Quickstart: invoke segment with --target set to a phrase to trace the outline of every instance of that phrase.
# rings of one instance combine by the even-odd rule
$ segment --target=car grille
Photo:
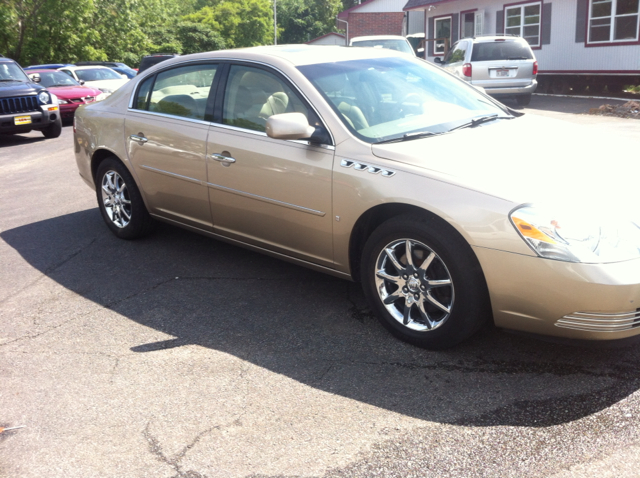
[[[70,102],[79,104],[83,104],[93,102],[95,99],[95,97],[87,96],[89,97],[77,98],[73,98],[69,100]]]
[[[640,308],[634,311],[609,314],[578,312],[564,316],[554,324],[558,327],[576,330],[600,332],[617,332],[629,330],[640,326]]]
[[[0,98],[0,114],[8,114],[23,113],[35,111],[39,111],[37,96],[26,96],[22,97]]]

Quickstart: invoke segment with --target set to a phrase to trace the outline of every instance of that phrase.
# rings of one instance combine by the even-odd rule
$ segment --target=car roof
[[[508,35],[486,35],[488,36],[465,37],[460,40],[472,40],[477,43],[488,42],[502,41],[511,42],[524,42],[528,44],[524,38],[518,36]]]
[[[355,41],[376,40],[390,39],[393,40],[406,40],[406,38],[402,36],[394,35],[372,35],[368,36],[360,36],[351,38],[351,42]]]
[[[55,72],[59,72],[59,70],[55,69],[45,68],[40,68],[36,69],[33,69],[29,70],[29,73],[38,73],[42,72],[47,73]],[[60,73],[65,74],[61,72],[60,72]]]
[[[185,55],[166,60],[149,68],[149,71],[164,68],[170,65],[184,62],[184,61],[213,59],[230,60],[234,59],[260,61],[276,65],[282,62],[295,66],[338,62],[343,61],[374,58],[397,57],[407,58],[406,54],[400,53],[393,50],[383,49],[356,48],[332,45],[313,45],[295,44],[293,45],[262,46],[229,50],[221,50]]]
[[[108,69],[112,70],[109,67],[100,65],[90,65],[78,66],[70,65],[72,66],[61,67],[63,68],[71,70],[77,70],[96,69]]]

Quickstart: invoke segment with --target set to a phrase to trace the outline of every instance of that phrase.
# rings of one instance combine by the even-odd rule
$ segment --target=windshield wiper
[[[453,128],[449,130],[449,132],[469,127],[475,127],[481,124],[499,119],[513,119],[513,116],[498,116],[498,114],[492,114],[490,115],[482,116],[475,118],[471,119],[471,121],[464,123]]]
[[[444,134],[441,132],[421,131],[423,132],[417,132],[407,133],[400,137],[387,140],[380,141],[373,144],[382,144],[389,143],[400,142],[428,137]]]
[[[508,60],[525,60],[529,59],[529,58],[522,56],[518,57],[510,57],[506,59]]]
[[[0,79],[1,82],[19,81],[21,80],[11,79]]]

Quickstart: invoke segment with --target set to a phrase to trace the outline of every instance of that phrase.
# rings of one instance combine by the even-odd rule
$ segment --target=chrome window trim
[[[212,183],[207,183],[208,187],[241,196],[265,202],[271,204],[299,211],[321,217],[324,217],[327,213],[320,211],[273,199],[230,188]]]
[[[175,119],[187,121],[194,123],[200,124],[204,126],[208,126],[212,123],[204,120],[199,120],[192,118],[185,117],[179,116],[163,113],[153,112],[145,110],[131,109],[130,112],[137,113],[171,119]]]
[[[263,137],[269,137],[265,132],[255,130],[247,129],[235,126],[221,123],[207,122],[211,127],[226,129],[242,133],[247,133]],[[310,142],[306,140],[286,140],[284,141],[291,142],[305,146],[317,147],[328,150],[333,151],[335,150],[335,146],[331,145],[321,144],[315,144]],[[277,141],[283,141],[281,140],[274,140]]]
[[[202,59],[192,59],[170,65],[163,69],[158,70],[141,78],[132,90],[128,106],[128,111],[139,111],[145,113],[151,113],[147,110],[142,110],[134,109],[133,106],[135,95],[140,83],[150,76],[160,73],[166,70],[176,68],[191,63],[215,62],[219,63],[228,62],[232,62],[249,63],[262,66],[275,71],[282,75],[289,83],[301,96],[316,114],[329,134],[332,144],[327,146],[335,147],[336,142],[331,130],[327,127],[327,123],[311,101],[300,89],[297,85],[288,75],[278,68],[272,65],[260,61],[230,57],[218,57],[220,58]],[[252,130],[240,128],[241,131],[255,131]],[[218,125],[220,123],[210,122],[205,123]]]

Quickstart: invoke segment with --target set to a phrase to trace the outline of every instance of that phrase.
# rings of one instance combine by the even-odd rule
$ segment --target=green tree
[[[303,43],[335,30],[335,18],[342,8],[341,0],[279,0],[277,4],[277,13],[279,36],[278,43]]]
[[[272,5],[270,0],[221,0],[203,8],[193,14],[187,15],[181,18],[185,21],[207,25],[212,30],[218,32],[225,42],[227,48],[245,47],[270,44],[273,36],[273,28]]]

